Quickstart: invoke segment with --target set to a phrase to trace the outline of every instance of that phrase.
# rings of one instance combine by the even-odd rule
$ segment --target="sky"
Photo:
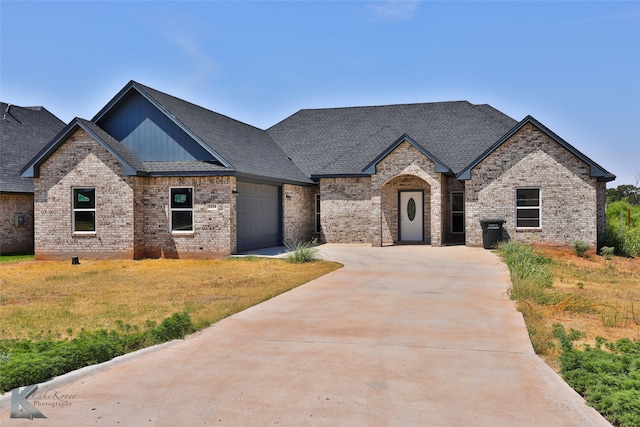
[[[265,130],[300,109],[466,100],[475,104],[488,104],[519,121],[529,114],[617,177],[608,187],[640,183],[640,1],[236,1],[0,1],[0,100],[19,106],[42,106],[67,123],[75,117],[91,119],[130,79]]]

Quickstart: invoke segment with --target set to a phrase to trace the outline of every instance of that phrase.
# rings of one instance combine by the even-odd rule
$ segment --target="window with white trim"
[[[179,188],[171,188],[170,191],[171,200],[170,207],[170,222],[171,232],[193,232],[193,187],[181,187]]]
[[[541,207],[540,188],[521,188],[516,190],[516,228],[541,228]]]
[[[95,188],[72,188],[72,195],[73,199],[72,228],[73,232],[78,233],[96,233],[96,192]]]
[[[451,192],[451,233],[464,233],[465,229],[464,212],[464,192]]]
[[[320,198],[320,194],[316,194],[315,199],[315,232],[320,234],[321,230],[320,211],[320,202],[321,204]]]

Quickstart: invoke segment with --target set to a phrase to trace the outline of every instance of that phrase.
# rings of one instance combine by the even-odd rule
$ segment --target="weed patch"
[[[640,295],[635,285],[640,283],[637,260],[612,256],[611,251],[605,251],[606,258],[578,256],[578,251],[569,257],[570,250],[544,249],[544,254],[553,253],[553,260],[531,247],[514,242],[499,246],[498,251],[509,267],[513,283],[508,295],[517,300],[518,308],[523,314],[533,347],[552,367],[557,368],[567,383],[584,396],[588,403],[615,425],[624,427],[640,425],[640,340],[637,327],[640,323],[640,310],[637,306]],[[604,331],[609,337],[626,332],[636,336],[636,342],[626,337],[611,341],[595,335],[595,346],[591,347],[589,343],[594,337],[594,331]],[[566,324],[578,324],[580,328],[570,328],[569,332],[556,319]],[[581,342],[585,350],[576,350],[574,342]],[[560,279],[553,281],[554,272]],[[587,332],[582,332],[582,327],[587,327]]]
[[[305,263],[314,262],[319,259],[319,251],[316,246],[317,242],[314,238],[314,240],[305,242],[298,242],[292,245],[287,245],[287,253],[285,257],[285,260],[290,263]]]
[[[46,339],[37,341],[25,340],[0,340],[0,391],[7,391],[17,387],[35,384],[82,367],[107,361],[117,356],[149,346],[184,337],[195,330],[188,313],[176,313],[170,317],[162,321],[160,325],[148,324],[148,328],[142,331],[120,321],[116,322],[119,330],[108,330],[102,329],[91,332],[81,331],[78,336],[70,340],[57,340]]]
[[[555,325],[554,334],[562,344],[563,352],[560,357],[561,369],[562,376],[569,385],[586,398],[587,402],[615,425],[622,427],[634,427],[640,425],[640,340],[633,341],[624,338],[612,343],[602,338],[598,339],[595,348],[588,345],[581,351],[574,349],[572,342],[581,337],[572,330],[568,335],[562,325]]]

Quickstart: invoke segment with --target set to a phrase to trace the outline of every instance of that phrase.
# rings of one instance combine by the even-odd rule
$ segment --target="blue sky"
[[[458,100],[491,105],[518,120],[530,114],[619,178],[608,186],[635,183],[640,170],[640,1],[219,1],[176,2],[171,1],[45,2],[0,0],[0,100],[20,106],[42,105],[66,122],[76,116],[90,119],[131,79],[260,128],[267,128],[300,109]]]

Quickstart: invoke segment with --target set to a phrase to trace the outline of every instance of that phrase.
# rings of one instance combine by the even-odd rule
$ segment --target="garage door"
[[[237,182],[237,240],[238,252],[244,252],[267,247],[278,246],[282,244],[281,218],[281,187],[277,186],[243,182]]]

